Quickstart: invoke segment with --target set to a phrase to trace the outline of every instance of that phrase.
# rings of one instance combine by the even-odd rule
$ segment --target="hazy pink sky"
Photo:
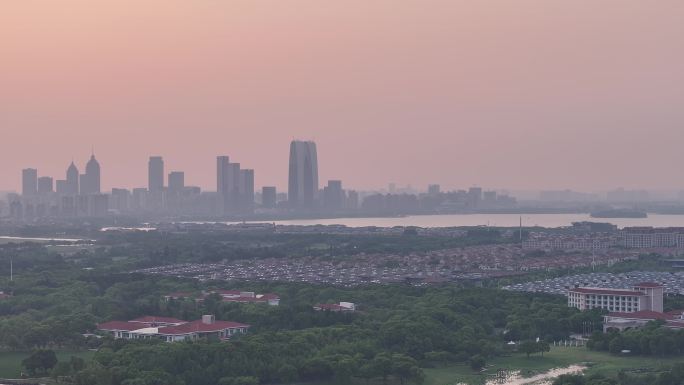
[[[146,186],[148,155],[163,155],[168,170],[186,171],[186,183],[215,189],[215,155],[225,154],[256,171],[256,185],[286,186],[289,142],[292,138],[315,139],[318,145],[320,180],[343,179],[345,185],[363,189],[384,186],[389,182],[419,186],[437,182],[446,187],[571,188],[588,190],[617,187],[684,188],[684,1],[678,0],[545,0],[457,1],[347,0],[343,1],[251,0],[72,0],[50,1],[0,1],[0,189],[18,189],[22,167],[37,167],[40,174],[61,178],[72,156],[82,171],[92,144],[102,165],[103,188]]]

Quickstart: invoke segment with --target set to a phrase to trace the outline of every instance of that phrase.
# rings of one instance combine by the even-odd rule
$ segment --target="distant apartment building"
[[[648,191],[642,190],[626,190],[621,188],[607,192],[606,197],[607,201],[612,202],[624,203],[645,202],[649,201],[650,197]]]
[[[174,194],[178,194],[182,192],[185,187],[185,176],[184,172],[178,171],[173,171],[168,174],[168,189],[170,193]]]
[[[359,206],[359,194],[357,191],[351,190],[347,192],[347,196],[346,203],[345,205],[347,209],[352,210],[357,210]]]
[[[148,163],[148,191],[152,193],[156,193],[161,192],[164,188],[164,162],[162,156],[150,156]]]
[[[255,173],[253,169],[243,169],[239,171],[238,192],[238,210],[245,213],[252,213],[254,206],[255,187],[254,183],[255,179]]]
[[[37,180],[38,178],[37,173],[37,169],[31,168],[26,169],[22,170],[22,195],[26,197],[29,196],[33,196],[37,194]]]
[[[622,234],[622,245],[627,248],[684,248],[684,227],[657,228],[649,227],[628,227],[623,229]]]
[[[231,163],[228,156],[217,156],[217,165],[216,169],[217,175],[217,190],[219,211],[223,214],[245,213],[249,213],[253,210],[255,190],[254,189],[254,169],[241,169],[240,163]]]
[[[579,202],[598,201],[599,199],[598,195],[589,193],[578,192],[570,190],[552,190],[548,191],[541,191],[539,195],[540,201],[545,202]]]
[[[112,188],[111,195],[109,201],[109,207],[117,212],[125,212],[130,209],[131,199],[131,195],[130,191],[126,189],[116,188]]]
[[[537,233],[533,232],[522,244],[523,249],[540,250],[603,250],[620,245],[620,238],[618,234],[614,233],[592,233],[570,234],[559,234]]]
[[[276,187],[272,186],[264,186],[262,189],[262,207],[267,208],[275,208],[277,201],[277,192]]]
[[[329,180],[327,186],[323,190],[323,204],[324,208],[331,211],[340,210],[345,207],[346,194],[342,187],[342,181],[338,180]]]
[[[550,239],[530,239],[523,241],[523,249],[540,250],[604,250],[616,246],[616,242],[609,240],[600,240],[584,239],[568,240],[560,238],[552,238]]]
[[[39,177],[37,180],[37,191],[39,195],[49,194],[53,192],[54,192],[54,188],[53,177],[44,176],[43,177]]]
[[[483,192],[482,188],[478,187],[470,187],[467,193],[468,201],[468,205],[472,208],[477,208],[480,204],[482,200],[482,196]]]
[[[437,195],[439,194],[441,189],[439,184],[430,184],[429,186],[428,184],[428,189],[427,191],[428,195]]]

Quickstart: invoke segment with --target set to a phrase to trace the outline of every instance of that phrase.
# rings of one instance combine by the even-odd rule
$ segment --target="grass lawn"
[[[29,356],[31,352],[0,352],[0,378],[19,378],[21,371],[21,364],[22,360]],[[87,361],[93,356],[94,352],[88,351],[80,351],[56,350],[55,352],[59,361],[68,361],[71,356],[77,356],[82,358]]]
[[[622,369],[631,369],[644,368],[657,369],[665,365],[682,362],[682,357],[666,358],[615,356],[605,353],[591,351],[585,348],[569,348],[560,347],[552,348],[551,352],[545,353],[543,357],[535,354],[528,359],[524,354],[515,354],[509,357],[500,357],[488,362],[487,369],[483,374],[476,374],[468,366],[460,365],[442,368],[425,369],[426,377],[425,385],[451,385],[462,383],[473,385],[479,385],[484,384],[489,375],[495,374],[498,369],[520,370],[526,377],[543,372],[553,368],[564,367],[574,364],[589,363],[590,367],[586,373],[590,374],[597,373],[612,376]]]

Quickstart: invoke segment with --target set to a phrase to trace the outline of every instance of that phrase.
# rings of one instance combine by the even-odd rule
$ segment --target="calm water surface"
[[[523,226],[559,227],[569,226],[574,222],[584,221],[607,222],[615,224],[619,227],[640,226],[667,227],[684,227],[684,215],[667,215],[649,214],[648,218],[591,218],[589,214],[457,214],[455,215],[424,215],[384,218],[347,218],[292,220],[273,221],[277,224],[288,225],[344,225],[350,227],[358,227],[373,226],[382,227],[405,226],[434,227],[479,226],[485,226],[514,227],[519,225],[521,216]]]

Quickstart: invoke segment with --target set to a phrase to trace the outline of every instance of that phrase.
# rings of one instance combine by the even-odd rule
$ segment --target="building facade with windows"
[[[662,286],[656,283],[645,282],[636,285],[631,289],[615,289],[584,287],[569,289],[567,294],[568,300],[568,306],[577,308],[581,310],[589,310],[597,308],[607,310],[611,312],[632,313],[643,311],[663,312],[663,296],[664,290]]]

